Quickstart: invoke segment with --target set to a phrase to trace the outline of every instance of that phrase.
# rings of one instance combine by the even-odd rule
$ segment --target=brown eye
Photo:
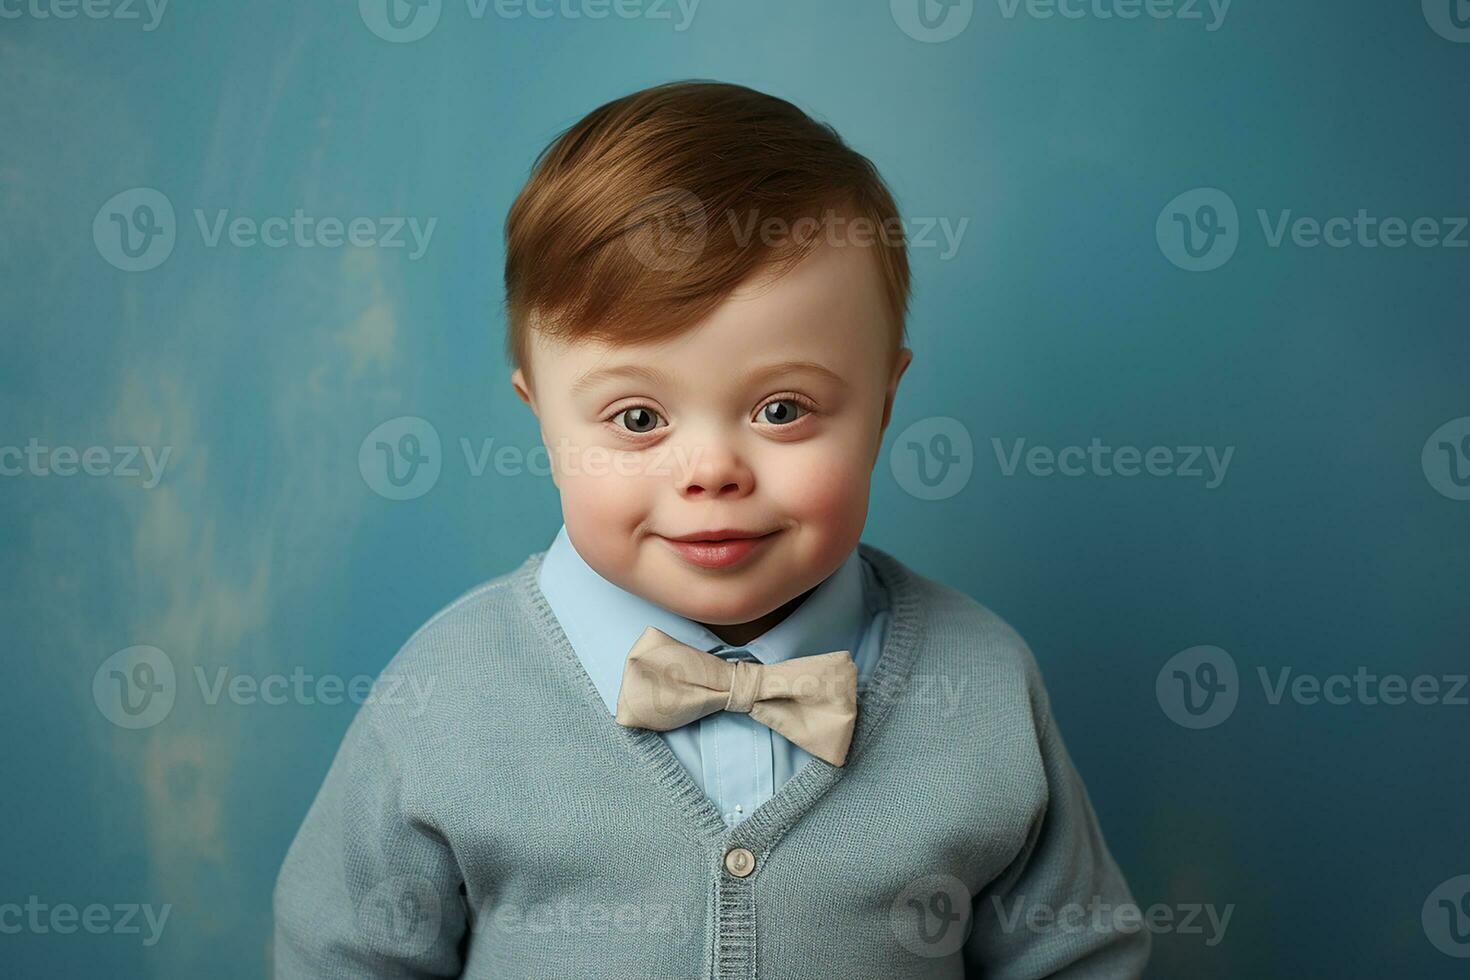
[[[655,421],[658,417],[657,413],[643,406],[636,406],[624,410],[618,413],[615,419],[627,418],[628,422],[624,427],[637,434],[643,434],[657,427]]]
[[[763,420],[772,424],[781,425],[789,424],[808,410],[792,399],[777,399],[769,403],[762,409],[761,413]]]

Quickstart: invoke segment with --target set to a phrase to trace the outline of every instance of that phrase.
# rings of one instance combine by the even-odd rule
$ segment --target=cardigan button
[[[754,871],[756,862],[753,853],[745,847],[735,847],[726,852],[724,859],[724,866],[731,875],[742,878],[746,877]]]

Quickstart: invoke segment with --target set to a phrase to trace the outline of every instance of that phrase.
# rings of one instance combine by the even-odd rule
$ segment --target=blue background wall
[[[0,480],[0,622],[6,635],[0,902],[171,904],[162,935],[0,933],[2,972],[18,976],[256,977],[266,973],[272,879],[355,707],[294,695],[283,704],[203,696],[195,678],[374,675],[415,627],[461,591],[548,546],[561,517],[549,477],[469,467],[461,443],[530,453],[539,437],[501,359],[502,220],[538,149],[593,106],[642,86],[684,76],[739,81],[786,97],[828,121],[881,168],[908,218],[967,223],[957,250],[914,248],[913,362],[902,386],[864,538],[981,600],[1017,626],[1037,653],[1072,753],[1140,905],[1234,907],[1223,942],[1174,930],[1157,936],[1153,977],[1460,976],[1466,967],[1436,898],[1466,892],[1469,706],[1272,699],[1259,675],[1463,675],[1470,641],[1470,441],[1470,249],[1429,246],[1313,248],[1267,234],[1281,214],[1449,219],[1470,214],[1469,31],[1457,29],[1448,1],[1238,2],[1200,17],[1065,18],[992,0],[948,10],[944,40],[922,40],[912,3],[705,0],[686,16],[511,18],[448,0],[423,38],[395,43],[370,3],[171,4],[159,20],[39,18],[31,6],[0,22],[1,444],[108,449],[112,476],[61,475],[26,464]],[[193,215],[291,216],[437,218],[428,248],[209,246]],[[1056,450],[1097,440],[1110,446],[1234,448],[1225,477],[1058,475],[1007,461],[1018,440]],[[378,424],[420,416],[441,439],[438,480],[415,499],[389,500],[358,451]],[[177,674],[172,710],[144,728],[107,698],[111,655],[139,644],[161,649]],[[132,188],[151,188],[174,208],[173,244],[158,236],[131,273],[110,214],[146,217]],[[1231,710],[1191,716],[1169,658],[1203,644]],[[962,475],[931,500],[914,469],[945,425]],[[170,452],[161,480],[127,475],[119,445]],[[1186,271],[1185,223],[1213,270]]]

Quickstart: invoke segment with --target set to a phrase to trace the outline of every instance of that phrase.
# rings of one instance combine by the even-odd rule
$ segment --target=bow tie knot
[[[746,661],[737,660],[731,662],[734,671],[731,677],[729,695],[723,710],[749,714],[760,694],[762,676],[757,664]]]
[[[856,666],[847,650],[797,657],[774,664],[724,659],[678,641],[650,625],[629,650],[619,693],[616,720],[619,725],[668,731],[720,710],[746,713],[813,755],[836,766],[844,765],[856,718]]]

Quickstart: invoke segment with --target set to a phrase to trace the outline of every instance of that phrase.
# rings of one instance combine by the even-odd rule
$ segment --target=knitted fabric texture
[[[278,979],[394,977],[812,980],[816,978],[1136,978],[1149,955],[1150,932],[1106,913],[1133,902],[1055,723],[1036,661],[1015,630],[967,595],[916,573],[883,550],[859,544],[881,578],[892,611],[880,658],[858,695],[858,714],[845,766],[812,759],[749,817],[730,829],[657,732],[615,723],[536,584],[542,552],[460,597],[422,626],[393,658],[355,717],[290,848],[275,884],[273,956]]]

